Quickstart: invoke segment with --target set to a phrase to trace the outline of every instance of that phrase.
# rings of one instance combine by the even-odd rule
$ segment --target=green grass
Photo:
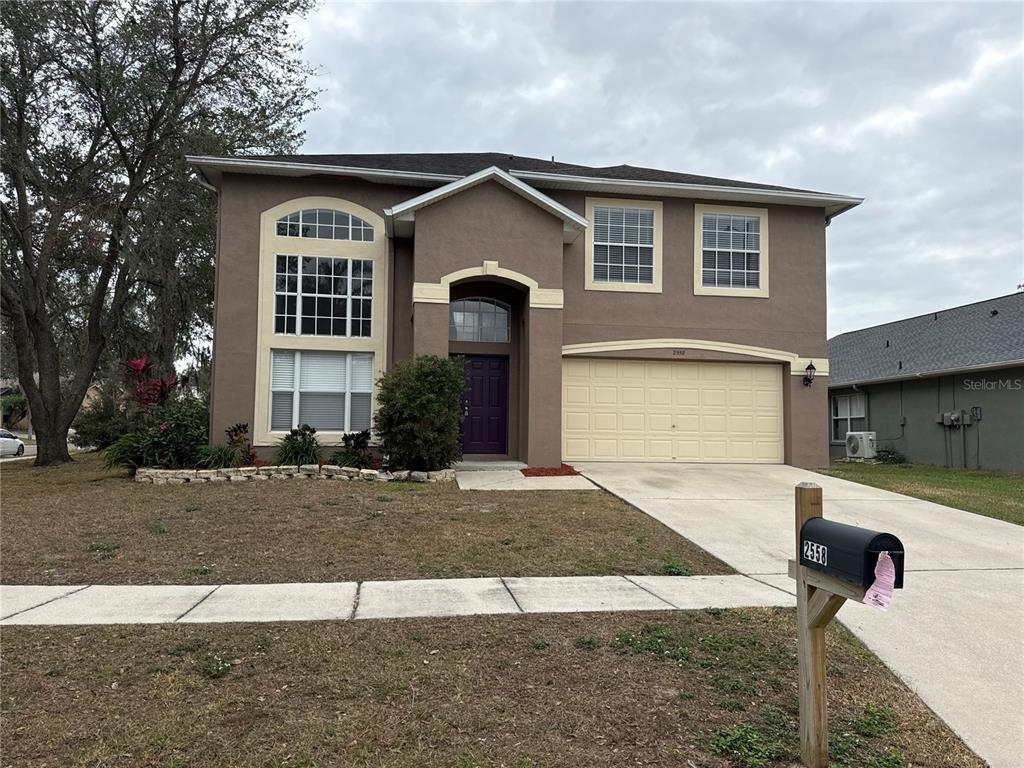
[[[913,464],[893,465],[833,461],[828,470],[820,470],[824,474],[930,501],[1024,526],[1024,474],[983,470],[970,470]]]

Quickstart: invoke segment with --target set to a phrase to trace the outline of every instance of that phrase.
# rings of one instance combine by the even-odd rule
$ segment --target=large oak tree
[[[37,465],[68,461],[67,432],[108,350],[142,345],[167,367],[196,346],[196,335],[209,320],[212,291],[215,199],[198,184],[183,155],[293,152],[301,140],[300,122],[313,100],[293,22],[310,9],[311,0],[86,0],[9,2],[3,3],[2,78],[2,187],[0,193],[2,266],[0,302],[5,328],[12,336],[17,375],[30,406],[38,443]]]

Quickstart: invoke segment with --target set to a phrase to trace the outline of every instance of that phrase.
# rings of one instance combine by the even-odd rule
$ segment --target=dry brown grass
[[[740,733],[780,751],[766,764],[785,767],[795,748],[796,672],[793,611],[746,610],[717,612],[514,616],[303,624],[3,628],[2,716],[3,764],[38,768],[42,766],[198,766],[374,766],[378,768],[408,766],[728,766],[730,761],[714,753],[717,733]],[[833,735],[844,747],[832,755],[835,764],[852,768],[901,764],[871,762],[892,749],[908,764],[936,768],[981,768],[982,764],[897,678],[845,631],[834,625],[829,631],[830,716]],[[626,652],[615,641],[620,634],[636,633],[655,623],[677,661],[660,654]],[[221,677],[209,676],[225,668],[211,659],[218,654],[231,665]],[[654,636],[650,627],[633,648],[642,649]],[[879,735],[857,734],[880,720]]]
[[[453,484],[280,481],[161,486],[133,483],[123,473],[105,472],[94,454],[61,468],[39,469],[25,464],[5,465],[2,470],[3,513],[0,531],[0,578],[5,583],[256,583],[452,577],[633,574],[666,573],[679,566],[695,574],[731,572],[727,566],[649,517],[602,491],[462,492]]]

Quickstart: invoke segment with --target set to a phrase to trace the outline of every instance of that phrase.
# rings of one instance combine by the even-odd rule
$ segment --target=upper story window
[[[449,340],[456,341],[491,342],[506,343],[510,341],[509,305],[487,298],[467,298],[451,302],[449,306]]]
[[[731,208],[695,205],[697,234],[695,248],[695,293],[714,295],[767,297],[767,212],[762,209]]]
[[[276,225],[277,236],[312,238],[334,240],[346,240],[372,242],[374,238],[373,227],[362,219],[340,210],[324,209],[305,209],[288,214],[278,219]]]
[[[620,207],[595,205],[593,211],[593,281],[598,282],[609,282],[643,284],[654,284],[654,209],[641,207]]]
[[[275,271],[275,301],[274,330],[276,334],[288,334],[328,336],[370,337],[372,323],[373,261],[368,259],[354,259],[319,256],[277,255]]]
[[[586,198],[586,215],[590,223],[586,237],[585,290],[661,293],[662,205],[661,201],[595,198]]]

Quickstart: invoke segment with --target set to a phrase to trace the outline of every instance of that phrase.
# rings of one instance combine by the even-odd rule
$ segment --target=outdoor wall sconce
[[[806,366],[805,371],[805,375],[803,379],[803,383],[805,386],[809,386],[812,384],[816,371],[815,365],[811,362]]]

